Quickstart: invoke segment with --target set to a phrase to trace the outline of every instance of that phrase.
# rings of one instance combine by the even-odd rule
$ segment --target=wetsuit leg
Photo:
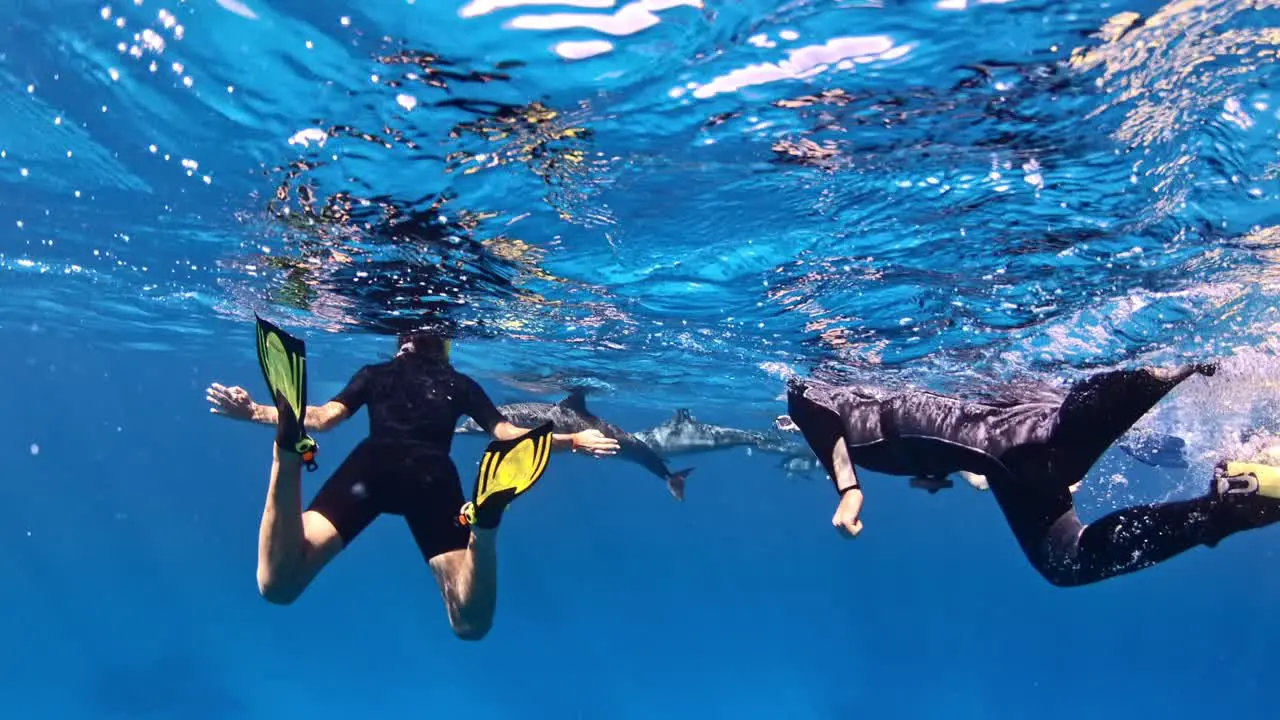
[[[1208,366],[1186,365],[1169,371],[1153,369],[1122,370],[1099,373],[1075,384],[1062,403],[1051,443],[1054,457],[1049,470],[1065,487],[1080,481],[1104,453],[1113,444],[1180,383],[1195,374],[1208,371]]]
[[[385,456],[385,451],[379,449],[376,444],[367,440],[359,444],[335,471],[318,492],[307,509],[323,516],[334,526],[346,547],[382,512],[382,493],[378,491],[385,469],[380,459]]]
[[[419,454],[406,463],[403,473],[397,479],[397,490],[387,511],[403,516],[424,559],[428,561],[444,553],[466,549],[470,539],[470,530],[458,524],[457,519],[459,512],[466,501],[456,467],[448,456],[432,452]]]
[[[1190,500],[1135,506],[1114,512],[1087,526],[1079,520],[1068,487],[1082,479],[1105,450],[1179,383],[1197,372],[1205,372],[1204,366],[1189,366],[1167,373],[1144,370],[1100,373],[1076,385],[1061,406],[1058,425],[1048,444],[1016,447],[1001,458],[1011,474],[989,478],[992,490],[1010,526],[1031,563],[1050,582],[1061,587],[1088,584],[1155,565],[1199,545],[1214,546],[1224,538],[1239,531],[1261,527],[1280,520],[1280,503],[1261,499],[1227,500],[1212,494]]]
[[[1223,498],[1213,494],[1187,500],[1133,506],[1109,514],[1086,526],[1079,518],[1068,489],[1048,484],[1037,486],[1015,480],[999,481],[993,476],[990,487],[1027,559],[1051,583],[1058,586],[1085,585],[1150,567],[1200,545],[1211,547],[1234,533],[1259,528],[1280,521],[1280,502],[1259,498]]]
[[[1267,526],[1280,520],[1280,503],[1258,498],[1236,501],[1208,495],[1196,499],[1136,506],[1114,512],[1083,527],[1073,511],[1049,534],[1046,577],[1060,585],[1083,585],[1150,567],[1200,545],[1214,547],[1223,539],[1238,532]]]

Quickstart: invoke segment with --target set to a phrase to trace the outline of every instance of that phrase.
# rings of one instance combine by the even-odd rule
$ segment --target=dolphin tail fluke
[[[667,477],[667,484],[670,491],[675,498],[680,501],[684,501],[684,495],[686,478],[693,468],[687,468],[671,474]]]

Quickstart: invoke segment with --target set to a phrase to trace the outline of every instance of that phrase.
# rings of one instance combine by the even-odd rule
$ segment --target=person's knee
[[[1074,574],[1068,573],[1053,569],[1040,567],[1038,569],[1043,577],[1050,585],[1060,588],[1074,587],[1081,584]]]
[[[1056,587],[1074,587],[1092,582],[1094,563],[1087,552],[1083,552],[1081,541],[1088,527],[1080,521],[1068,497],[1065,501],[1067,509],[1042,535],[1025,533],[1019,537],[1036,537],[1037,541],[1024,543],[1028,560],[1047,582]]]
[[[301,589],[296,583],[288,582],[278,574],[259,572],[257,579],[258,588],[260,596],[269,603],[277,605],[290,605],[301,595]]]
[[[455,636],[464,641],[478,641],[483,639],[489,632],[492,626],[492,621],[487,621],[456,620],[450,623]]]
[[[1074,587],[1085,584],[1077,564],[1066,559],[1042,558],[1032,558],[1032,565],[1050,585],[1061,588]]]

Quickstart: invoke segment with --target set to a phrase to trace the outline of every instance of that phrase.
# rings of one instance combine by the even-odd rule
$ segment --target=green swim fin
[[[309,471],[316,470],[315,456],[319,445],[305,433],[305,417],[307,405],[306,343],[256,315],[257,327],[257,350],[261,369],[279,416],[277,424],[277,445],[284,450],[301,455]]]
[[[460,525],[489,529],[496,528],[506,507],[517,497],[530,489],[545,472],[551,455],[553,436],[553,423],[548,422],[513,440],[492,441],[484,452],[476,478],[472,501],[465,504],[461,510],[458,519]]]

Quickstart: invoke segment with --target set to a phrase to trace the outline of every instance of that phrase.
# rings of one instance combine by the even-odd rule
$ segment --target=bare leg
[[[289,604],[297,598],[325,565],[342,550],[343,542],[333,525],[323,516],[315,512],[302,513],[301,490],[301,456],[281,450],[273,444],[274,457],[271,477],[260,527],[257,578],[260,593],[269,603]]]
[[[496,609],[497,589],[497,565],[496,542],[497,529],[474,528],[467,548],[443,553],[430,559],[429,563],[440,587],[452,629],[459,638],[466,640],[481,640],[491,629]]]

